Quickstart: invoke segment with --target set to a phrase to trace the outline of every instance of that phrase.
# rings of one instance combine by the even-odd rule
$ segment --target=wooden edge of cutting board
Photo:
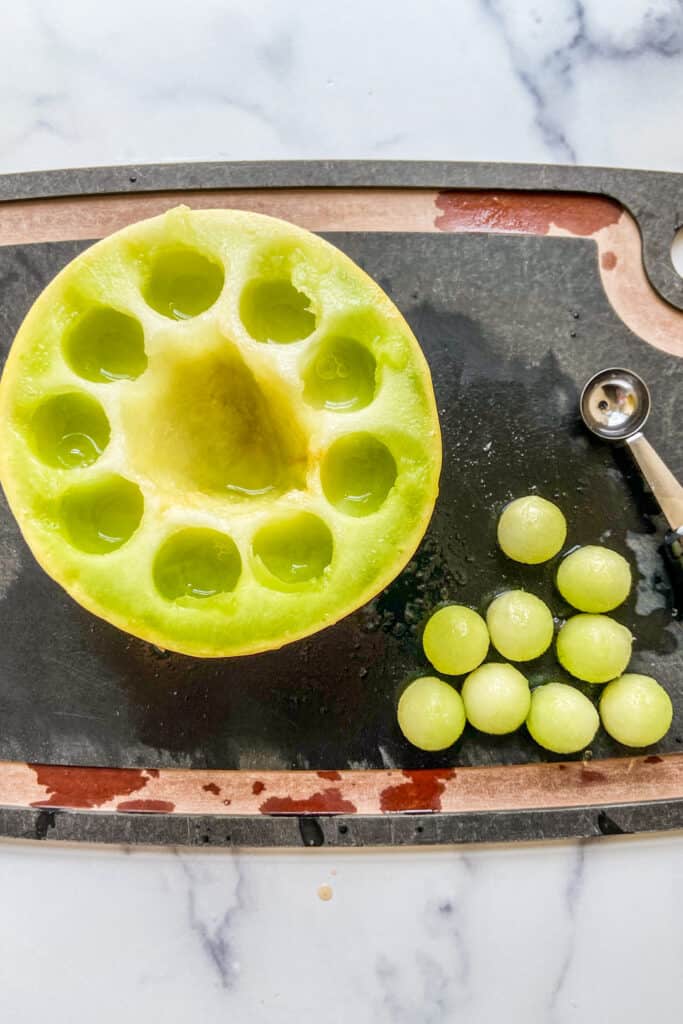
[[[280,217],[313,231],[477,232],[546,235],[591,238],[596,242],[600,278],[609,301],[620,319],[643,340],[669,354],[683,356],[683,312],[664,300],[654,289],[644,271],[641,233],[635,220],[619,202],[606,196],[556,192],[371,188],[281,188],[274,190],[246,188],[241,189],[183,190],[146,193],[77,196],[7,201],[0,202],[0,245],[101,238],[138,220],[154,216],[182,203],[196,209],[223,208],[247,210]]]
[[[508,811],[539,808],[550,809],[626,804],[634,802],[683,799],[683,753],[580,761],[411,770],[280,771],[118,768],[36,765],[17,762],[0,762],[0,806],[194,815],[368,815],[396,813]]]

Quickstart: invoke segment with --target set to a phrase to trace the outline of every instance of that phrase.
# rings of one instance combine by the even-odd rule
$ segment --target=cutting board
[[[443,433],[444,465],[436,512],[421,547],[405,571],[368,606],[311,638],[261,656],[207,661],[170,654],[116,630],[76,605],[33,561],[4,502],[0,509],[0,834],[85,840],[225,844],[352,844],[490,840],[661,829],[683,826],[683,637],[661,552],[664,523],[625,453],[592,439],[580,425],[576,404],[582,383],[604,365],[628,365],[647,379],[655,402],[647,433],[676,474],[683,475],[675,405],[683,393],[683,284],[670,263],[671,240],[681,216],[682,176],[602,169],[452,164],[195,164],[60,172],[0,177],[0,361],[34,298],[60,269],[93,241],[133,221],[178,205],[243,208],[278,215],[322,234],[367,270],[398,304],[420,341],[431,367]],[[659,678],[671,694],[676,714],[670,733],[654,749],[627,752],[601,731],[588,754],[562,760],[538,748],[524,731],[495,739],[468,728],[456,747],[433,755],[407,745],[396,726],[395,703],[407,680],[429,669],[419,641],[426,616],[447,599],[482,609],[497,591],[526,587],[547,601],[560,621],[570,612],[553,587],[554,566],[527,567],[505,560],[495,545],[495,521],[506,500],[535,490],[560,504],[569,521],[568,545],[603,542],[625,554],[634,567],[638,586],[616,615],[636,636],[632,668]],[[550,654],[526,666],[532,684],[566,677]],[[594,700],[600,688],[584,687]]]

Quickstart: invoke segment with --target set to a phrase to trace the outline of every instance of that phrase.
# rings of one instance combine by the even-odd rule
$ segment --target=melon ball
[[[622,603],[628,595],[632,584],[631,571],[628,561],[620,554],[606,547],[589,545],[575,550],[564,558],[557,572],[556,584],[559,591],[568,603],[582,612],[597,613],[610,611]]]
[[[627,666],[631,656],[632,636],[627,628],[606,615],[579,614],[570,618],[560,630],[557,640],[557,656],[560,663],[571,675],[591,683],[605,683],[622,674]]]
[[[410,683],[399,700],[397,714],[399,726],[406,739],[415,746],[426,751],[438,751],[451,746],[462,734],[466,721],[463,701],[459,693],[449,684],[435,677],[422,677]]]
[[[508,557],[516,561],[527,564],[539,564],[555,556],[564,545],[567,534],[567,526],[565,518],[560,509],[551,502],[537,495],[529,495],[510,502],[503,511],[498,522],[497,534],[499,546]]]
[[[433,614],[426,625],[423,637],[423,645],[426,656],[434,667],[440,672],[453,675],[464,674],[471,671],[483,662],[489,647],[489,635],[487,627],[482,617],[468,607],[457,605],[450,605],[440,609]]]
[[[546,604],[534,595],[521,590],[507,591],[493,600],[487,611],[486,619],[492,642],[502,656],[513,661],[527,661],[539,656],[551,645],[554,629],[553,617]]]
[[[658,742],[668,731],[672,721],[673,711],[671,699],[662,686],[649,676],[628,673],[609,683],[604,689],[600,703],[600,713],[605,730],[621,744],[631,747],[644,747]]]
[[[488,663],[479,667],[467,676],[462,689],[462,697],[467,718],[476,729],[489,734],[500,735],[512,732],[522,725],[528,715],[531,697],[528,681],[520,671],[511,665],[505,664]]]
[[[583,750],[591,744],[599,726],[599,714],[589,699],[573,686],[558,682],[550,682],[533,689],[531,696],[531,705],[527,721],[527,728],[533,739],[541,746],[555,753],[568,754]]]

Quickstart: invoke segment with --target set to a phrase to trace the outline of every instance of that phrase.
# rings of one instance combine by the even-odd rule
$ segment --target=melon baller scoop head
[[[670,528],[665,539],[665,550],[671,566],[678,617],[683,616],[683,487],[645,438],[642,432],[649,415],[651,406],[650,393],[644,381],[630,369],[608,368],[597,373],[585,384],[580,399],[580,410],[583,421],[590,431],[604,440],[626,443],[643,477],[655,497]]]

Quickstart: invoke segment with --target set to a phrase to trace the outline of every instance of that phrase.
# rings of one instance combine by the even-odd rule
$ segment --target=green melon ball
[[[516,561],[527,564],[539,564],[555,556],[564,545],[567,534],[567,525],[564,515],[556,505],[537,495],[529,495],[515,500],[508,504],[499,518],[497,532],[499,546],[508,557]]]
[[[571,675],[591,683],[605,683],[622,674],[630,661],[633,636],[627,628],[606,615],[579,614],[570,618],[560,630],[557,640],[557,656],[560,663]]]
[[[578,549],[567,555],[558,569],[556,583],[559,591],[568,603],[583,612],[598,613],[610,611],[622,603],[628,595],[632,586],[631,570],[628,562],[622,555],[606,547],[589,545]]]
[[[495,598],[488,608],[486,619],[492,643],[502,656],[513,661],[526,661],[538,657],[550,646],[553,637],[554,625],[552,615],[546,604],[534,595],[520,590],[506,592]]]
[[[583,750],[591,744],[599,725],[599,716],[591,701],[582,693],[573,686],[558,682],[550,682],[534,689],[531,694],[531,705],[527,721],[527,728],[533,739],[541,746],[555,753],[568,754]]]
[[[397,714],[399,727],[407,740],[417,748],[427,751],[438,751],[451,746],[462,734],[466,721],[464,706],[460,694],[449,684],[435,677],[421,677],[409,684],[399,700]]]
[[[462,697],[467,718],[476,729],[489,734],[500,735],[512,732],[522,725],[528,715],[531,696],[527,679],[519,670],[508,664],[488,663],[479,667],[467,676],[462,689]]]
[[[434,667],[439,671],[447,674],[458,675],[470,672],[483,662],[489,647],[489,635],[487,627],[482,617],[468,607],[457,605],[450,605],[440,609],[433,614],[426,625],[423,637],[423,645],[426,656]]]
[[[646,747],[659,741],[668,731],[672,722],[673,712],[671,700],[665,689],[651,677],[638,674],[625,674],[607,685],[600,700],[600,713],[605,730],[621,744],[631,747]]]

